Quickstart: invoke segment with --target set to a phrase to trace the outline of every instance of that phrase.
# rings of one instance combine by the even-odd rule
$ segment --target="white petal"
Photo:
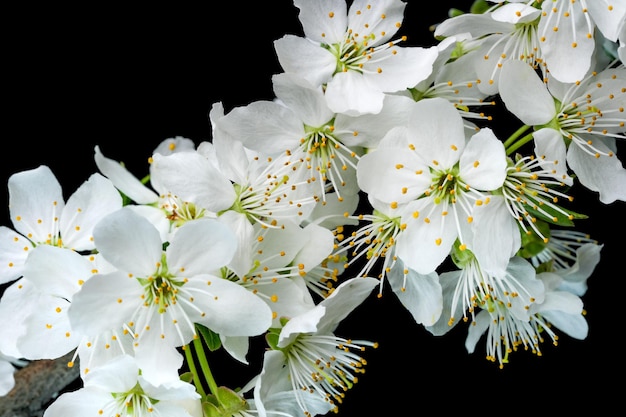
[[[490,315],[486,310],[482,310],[477,314],[475,319],[472,323],[472,325],[468,327],[468,334],[466,339],[465,344],[466,349],[470,354],[474,352],[476,344],[480,339],[489,326],[491,321]]]
[[[97,145],[95,149],[94,159],[97,166],[101,173],[109,179],[115,186],[118,189],[135,202],[139,204],[149,204],[158,201],[158,196],[154,191],[147,187],[119,162],[104,156]]]
[[[237,197],[230,181],[221,173],[204,157],[198,153],[190,152],[184,152],[166,156],[154,155],[151,167],[151,175],[155,177],[157,182],[173,193],[179,196],[182,200],[194,203],[213,212],[218,212],[230,208]]]
[[[68,198],[60,220],[60,232],[63,239],[63,246],[77,250],[94,250],[92,235],[94,226],[104,216],[122,207],[122,197],[111,181],[99,174],[93,174]]]
[[[155,385],[161,385],[175,381],[179,381],[179,371],[183,364],[183,357],[176,347],[172,346],[167,340],[163,340],[155,334],[157,332],[144,332],[135,349],[135,357],[138,365],[141,370],[141,376]],[[152,338],[145,338],[146,333],[152,335]]]
[[[357,164],[357,178],[359,185],[364,192],[370,194],[378,200],[388,203],[395,202],[402,203],[411,201],[417,198],[427,190],[431,183],[428,166],[422,162],[415,152],[410,151],[408,147],[404,149],[398,148],[380,148],[363,156]],[[400,129],[407,133],[406,129],[399,128],[391,131],[389,135],[397,133]]]
[[[325,313],[318,326],[318,332],[322,333],[329,332],[333,332],[340,322],[352,312],[357,307],[371,294],[373,289],[380,284],[380,280],[370,277],[358,277],[351,278],[343,282],[325,299],[320,303],[325,309]]]
[[[273,87],[276,97],[296,114],[298,118],[306,125],[315,127],[322,126],[331,120],[335,115],[328,107],[322,90],[319,86],[314,86],[304,79],[294,74],[286,73],[277,74],[272,77]]]
[[[561,289],[566,289],[581,297],[586,292],[587,286],[587,280],[591,275],[600,261],[600,255],[603,245],[593,243],[589,243],[583,245],[576,250],[576,261],[568,268],[559,271],[559,275],[564,279],[561,285]]]
[[[600,201],[605,204],[609,204],[617,200],[626,201],[626,170],[615,154],[612,156],[601,156],[597,158],[580,149],[574,142],[569,147],[567,155],[567,163],[577,176],[580,183],[590,190],[598,192]],[[594,147],[601,151],[608,152],[609,148],[602,143],[599,138],[594,141]]]
[[[217,121],[216,127],[242,142],[244,146],[256,151],[271,155],[293,150],[299,146],[300,140],[305,135],[303,123],[290,108],[276,102],[268,101],[256,101],[244,106],[235,108],[223,117]]]
[[[228,226],[216,220],[203,218],[187,222],[178,229],[166,251],[169,266],[172,274],[180,274],[186,276],[215,271],[229,263],[235,253],[237,243],[236,236]]]
[[[249,363],[246,357],[248,353],[249,349],[249,337],[245,336],[226,336],[220,335],[221,342],[224,349],[235,359],[244,364],[248,365]]]
[[[507,109],[527,125],[533,126],[547,124],[556,114],[556,110],[554,101],[540,77],[530,65],[520,60],[507,60],[503,63],[499,83],[500,95]]]
[[[348,71],[335,74],[330,82],[328,82],[325,94],[328,106],[334,113],[343,113],[350,116],[358,116],[364,114],[375,114],[381,111],[385,95],[377,86],[369,82],[367,77],[362,74],[355,71]]]
[[[294,265],[304,264],[303,271],[308,271],[321,263],[332,253],[334,246],[334,236],[330,229],[313,224],[310,224],[304,228],[305,235],[302,235],[305,240],[305,244],[297,254],[293,261]]]
[[[40,291],[52,295],[71,301],[73,295],[80,289],[81,283],[87,280],[92,274],[92,265],[88,260],[76,252],[71,250],[47,245],[40,245],[32,251],[25,266],[24,273],[25,278],[34,283]]]
[[[0,397],[2,397],[9,393],[13,388],[15,384],[15,380],[14,375],[16,368],[10,362],[6,361],[0,359]]]
[[[424,327],[432,334],[438,336],[444,335],[460,322],[463,321],[458,319],[463,316],[462,303],[457,302],[453,305],[456,287],[462,271],[457,270],[442,273],[439,277],[439,281],[442,290],[443,302],[442,312],[438,320],[433,325]]]
[[[470,248],[477,258],[481,267],[491,275],[499,277],[505,273],[509,260],[521,246],[521,238],[518,225],[507,209],[503,196],[492,195],[488,204],[474,207],[473,215],[474,219],[471,226],[474,231],[474,237]]]
[[[330,80],[336,67],[336,59],[329,51],[317,44],[306,39],[293,35],[288,34],[277,40],[274,43],[275,50],[280,64],[285,72],[292,73],[306,79],[315,86],[320,86]]]
[[[157,264],[161,261],[162,249],[162,243],[159,232],[147,219],[128,209],[121,209],[105,217],[94,229],[94,239],[98,250],[107,261],[120,269],[140,277],[148,277],[157,270]]]
[[[254,228],[248,220],[245,214],[229,210],[218,217],[218,221],[227,225],[235,234],[237,240],[236,251],[228,266],[237,276],[242,277],[252,269],[253,261],[254,247],[252,243],[255,233]]]
[[[16,343],[23,357],[30,360],[51,359],[57,359],[76,348],[82,336],[73,329],[68,318],[67,313],[70,303],[62,298],[44,294],[37,301],[37,310],[30,314],[24,323],[27,330],[25,334],[21,335]]]
[[[314,333],[318,331],[318,327],[325,314],[325,307],[319,304],[318,305],[304,313],[290,319],[282,329],[279,336],[278,345],[279,347],[283,347],[287,346],[294,341],[297,336],[302,333]]]
[[[399,27],[398,23],[403,21],[406,4],[404,1],[394,0],[380,0],[373,2],[366,0],[357,0],[353,2],[348,11],[348,30],[353,33],[357,33],[365,39],[374,34],[374,40],[370,43],[373,47],[384,43],[397,33]],[[385,16],[384,20],[381,16]]]
[[[41,165],[37,168],[12,174],[8,181],[9,203],[10,214],[15,230],[37,243],[42,243],[56,237],[57,221],[61,214],[64,206],[64,202],[61,186],[49,167]]]
[[[121,329],[123,324],[132,319],[138,307],[143,306],[141,297],[144,293],[143,288],[135,278],[121,272],[115,272],[104,275],[95,275],[85,282],[82,287],[74,296],[68,311],[69,318],[73,329],[89,337],[94,337],[103,332]]]
[[[13,283],[4,290],[0,303],[0,317],[11,317],[11,326],[0,326],[0,351],[6,355],[18,358],[25,356],[18,350],[17,341],[27,330],[25,323],[30,314],[38,312],[39,306],[39,299],[41,294],[31,282],[22,278]]]
[[[266,331],[272,323],[272,312],[265,302],[251,292],[235,283],[224,279],[208,275],[197,275],[190,279],[184,286],[185,290],[193,291],[199,294],[193,301],[199,311],[187,311],[193,322],[202,324],[217,333],[226,336],[256,336]]]
[[[22,275],[24,264],[29,252],[32,248],[33,244],[24,237],[13,230],[5,226],[0,226],[0,284],[7,283],[16,279]]]
[[[348,24],[346,3],[341,0],[320,0],[312,2],[307,0],[294,0],[294,5],[300,9],[298,17],[302,25],[304,33],[306,37],[320,43],[331,44],[341,42],[345,36],[346,28]]]
[[[413,99],[405,96],[386,94],[383,101],[383,106],[380,112],[375,115],[369,114],[358,116],[348,116],[344,114],[337,114],[335,120],[335,132],[343,144],[351,147],[356,146],[361,146],[369,148],[376,148],[381,140],[392,128],[404,124],[408,118],[411,107],[416,103]]]
[[[482,128],[479,132],[472,136],[461,156],[460,161],[460,177],[469,185],[479,190],[488,191],[494,190],[501,187],[506,177],[507,160],[504,147],[501,141],[497,139],[490,128]]]
[[[82,388],[72,392],[67,392],[62,394],[49,405],[44,412],[43,417],[83,417],[89,415],[98,415],[103,406],[111,401],[111,392],[106,392],[99,389],[86,387],[88,388]]]
[[[126,355],[121,355],[117,357],[88,373],[84,377],[84,386],[91,388],[96,388],[108,394],[119,392],[127,392],[136,386],[139,373],[139,369],[135,360],[132,356]]]
[[[409,116],[409,124],[410,134],[409,143],[415,147],[416,151],[428,165],[446,168],[452,167],[459,159],[465,147],[465,136],[462,119],[458,111],[451,102],[442,98],[431,98],[418,101],[413,107]]]
[[[543,128],[533,133],[535,148],[535,155],[542,160],[542,167],[547,170],[554,171],[554,178],[568,185],[573,185],[573,179],[569,174],[567,169],[566,156],[567,149],[561,133],[555,129],[549,128]]]
[[[514,25],[510,23],[498,21],[494,20],[491,15],[487,13],[481,14],[474,14],[467,13],[451,18],[445,20],[435,27],[434,37],[447,37],[464,33],[468,33],[474,38],[479,38],[485,35],[496,33],[511,33],[514,29]]]
[[[425,326],[429,326],[435,324],[439,318],[442,312],[443,304],[442,289],[438,279],[438,274],[435,272],[425,275],[421,274],[409,269],[405,282],[402,263],[398,262],[387,276],[392,289],[404,307],[410,312],[417,323]]]
[[[582,2],[572,3],[571,7],[577,9],[565,15],[563,10],[558,10],[549,3],[542,4],[542,9],[546,15],[541,18],[537,29],[543,36],[541,47],[541,51],[549,72],[555,78],[563,82],[575,82],[583,79],[590,67],[592,55],[595,47],[595,42],[592,36],[587,36],[589,31],[587,22],[588,12],[582,10],[583,6]],[[558,26],[558,30],[553,30],[554,26]]]
[[[555,311],[546,311],[542,312],[543,316],[554,326],[569,336],[576,339],[582,340],[587,337],[589,328],[585,317],[581,314],[567,314]]]
[[[438,50],[435,45],[429,48],[415,47],[404,47],[390,48],[382,53],[378,54],[377,58],[383,61],[372,64],[366,64],[367,75],[369,82],[383,92],[395,92],[414,87],[420,82],[428,77],[433,72],[433,64],[438,55]]]
[[[428,199],[421,199],[410,203],[403,210],[402,222],[407,224],[406,230],[397,238],[397,256],[402,259],[406,266],[421,274],[428,274],[434,271],[446,258],[458,234],[454,219],[450,218],[445,222],[441,207],[432,207],[432,202]],[[432,212],[432,216],[426,216]]]

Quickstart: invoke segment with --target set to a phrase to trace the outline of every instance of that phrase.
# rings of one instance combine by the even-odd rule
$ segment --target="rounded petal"
[[[410,312],[417,323],[426,326],[434,325],[438,320],[442,312],[443,304],[442,288],[439,282],[438,275],[436,272],[424,275],[409,269],[406,275],[404,273],[404,265],[398,261],[387,276],[392,289],[404,307]]]
[[[401,47],[389,48],[376,56],[381,62],[366,65],[368,81],[380,90],[384,92],[395,92],[414,87],[419,83],[429,77],[433,70],[433,65],[438,55],[438,50],[436,45],[428,48],[416,47]]]
[[[37,312],[39,308],[39,299],[41,295],[33,283],[22,278],[5,288],[0,301],[0,317],[11,317],[11,326],[0,326],[0,352],[11,357],[20,358],[25,356],[19,350],[17,342],[20,337],[25,334],[27,329],[25,322],[30,315]]]
[[[172,273],[176,274],[183,270],[184,275],[188,276],[217,270],[230,262],[236,250],[237,244],[236,236],[228,226],[214,219],[203,218],[187,222],[177,230],[166,252],[168,263]]]
[[[544,128],[538,130],[533,133],[533,137],[535,145],[534,151],[536,156],[542,160],[542,167],[549,172],[554,172],[554,178],[570,186],[573,185],[573,179],[569,174],[567,168],[566,157],[567,149],[561,133],[555,129],[549,128]]]
[[[548,2],[542,4],[542,11],[546,14],[540,19],[537,31],[542,34],[541,51],[549,72],[555,78],[560,81],[569,83],[583,80],[591,65],[592,56],[595,46],[594,36],[588,36],[589,31],[587,21],[589,12],[582,10],[585,5],[581,2],[572,3],[570,7],[577,9],[569,13],[565,13]],[[553,29],[558,26],[558,30]]]
[[[318,332],[322,333],[329,332],[333,332],[339,323],[353,311],[357,307],[371,294],[373,289],[380,284],[380,280],[370,277],[358,277],[351,278],[343,282],[325,299],[320,304],[325,308],[325,312],[318,325]]]
[[[549,92],[540,77],[530,65],[520,60],[506,60],[502,65],[501,73],[499,82],[500,96],[506,107],[510,111],[524,123],[528,125],[534,126],[546,124],[556,116],[556,110],[554,99]]]
[[[507,161],[504,147],[501,141],[498,140],[491,129],[487,128],[482,128],[479,132],[472,136],[461,156],[460,161],[460,175],[464,182],[479,190],[488,191],[494,190],[500,188],[503,184],[506,177]]]
[[[17,343],[18,348],[24,358],[31,360],[50,359],[57,359],[76,348],[81,339],[81,334],[72,328],[67,313],[70,303],[63,298],[42,294],[37,301],[37,309],[30,314],[24,322],[26,332],[19,337]],[[42,340],[47,341],[42,344]]]
[[[33,245],[30,241],[13,230],[5,226],[0,226],[0,285],[17,279],[22,275],[25,261]]]
[[[237,197],[231,181],[215,168],[208,159],[196,152],[182,152],[166,156],[162,156],[158,154],[153,155],[153,162],[151,166],[151,176],[168,191],[179,196],[183,201],[192,202],[210,211],[217,212],[230,208]]]
[[[69,249],[62,248],[46,245],[40,245],[32,251],[25,266],[24,273],[24,277],[35,284],[40,292],[63,298],[70,301],[75,293],[80,289],[81,283],[85,281],[92,276],[92,264],[85,258],[76,252]]]
[[[302,25],[304,33],[306,37],[320,43],[331,44],[337,43],[343,41],[348,24],[346,3],[342,0],[320,0],[312,2],[307,0],[294,0],[294,4],[300,11],[298,17]]]
[[[372,46],[380,45],[386,42],[396,34],[404,17],[404,11],[406,6],[406,2],[398,0],[380,0],[373,2],[366,0],[357,0],[352,3],[348,12],[348,30],[354,33],[360,34],[363,38],[368,38],[373,34],[375,39],[371,42]]]
[[[521,246],[521,238],[517,221],[510,215],[503,196],[492,195],[488,203],[474,207],[472,227],[474,234],[470,248],[478,260],[481,267],[490,274],[498,277],[504,274],[510,259]]]
[[[81,288],[74,296],[67,312],[73,329],[88,337],[94,337],[105,331],[118,330],[133,317],[137,309],[144,304],[141,297],[144,293],[143,288],[135,278],[121,272],[114,272],[106,275],[95,275],[85,282]]]
[[[241,142],[250,149],[270,155],[293,150],[300,145],[300,139],[305,135],[303,123],[290,108],[276,102],[268,101],[257,101],[244,106],[235,108],[216,122],[216,127]]]
[[[272,77],[273,87],[277,98],[295,113],[301,122],[298,131],[302,131],[302,123],[311,126],[322,126],[331,120],[335,115],[328,107],[322,89],[318,86],[314,86],[304,79],[294,74],[286,73],[277,74]],[[299,144],[299,136],[297,141]]]
[[[98,389],[89,387],[80,389],[76,391],[63,393],[50,405],[44,410],[44,417],[82,417],[90,415],[96,416],[101,414],[100,412],[105,405],[110,402],[112,397],[110,392],[104,392]]]
[[[307,80],[315,86],[320,86],[327,82],[331,79],[336,67],[336,59],[329,51],[317,44],[306,39],[293,35],[286,35],[274,42],[275,51],[280,64],[284,71],[289,73],[293,73]]]
[[[37,243],[45,243],[52,237],[57,237],[54,233],[58,228],[57,220],[61,215],[64,205],[64,201],[61,186],[49,167],[41,165],[37,168],[12,174],[8,181],[9,203],[10,214],[15,230]]]
[[[103,217],[122,207],[122,197],[111,181],[96,172],[71,195],[67,201],[60,220],[60,230],[64,246],[78,251],[94,249],[93,240],[93,229],[96,223]]]
[[[328,106],[334,113],[341,113],[351,116],[357,116],[365,114],[376,114],[380,112],[382,108],[385,95],[379,87],[369,81],[368,77],[361,73],[355,71],[339,72],[333,76],[332,80],[327,83],[325,94]]]
[[[385,148],[381,147],[361,157],[357,165],[357,181],[362,190],[378,200],[387,203],[395,202],[400,203],[411,201],[422,195],[431,184],[431,178],[428,166],[422,162],[421,158],[407,146],[406,148],[394,147]],[[407,138],[409,130],[399,127],[389,132],[388,136],[400,136]]]
[[[403,210],[402,222],[407,224],[406,230],[398,236],[396,247],[396,254],[404,262],[406,266],[421,274],[428,274],[434,271],[442,263],[449,253],[454,242],[458,235],[457,229],[453,218],[448,218],[446,222],[442,213],[442,208],[434,205],[429,199],[425,198],[409,203]]]
[[[128,209],[122,209],[108,215],[98,223],[94,229],[94,239],[98,250],[107,261],[119,269],[133,274],[139,277],[148,277],[157,270],[157,264],[161,262],[162,248],[162,243],[159,232],[147,219]]]
[[[582,149],[573,142],[569,147],[567,154],[567,163],[574,172],[582,185],[591,190],[598,192],[600,201],[605,204],[609,204],[617,200],[626,201],[626,171],[615,153],[610,156],[601,155],[597,158]],[[596,149],[606,153],[610,152],[610,148],[603,144],[600,139],[596,139],[593,144]]]
[[[434,167],[450,168],[457,163],[465,147],[465,137],[463,121],[458,111],[450,101],[438,97],[420,100],[413,107],[409,116],[409,143],[415,148],[415,152],[422,156],[423,160],[428,164]]]
[[[262,299],[236,283],[220,278],[208,275],[199,275],[192,278],[184,285],[184,289],[198,294],[193,301],[197,309],[188,312],[193,322],[202,324],[220,335],[229,336],[256,336],[266,331],[272,323],[272,311]]]

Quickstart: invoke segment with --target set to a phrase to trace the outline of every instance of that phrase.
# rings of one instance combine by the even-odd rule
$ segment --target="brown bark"
[[[71,368],[66,365],[72,359],[73,351],[65,356],[54,360],[40,360],[31,362],[23,368],[16,371],[15,376],[15,386],[8,394],[0,398],[0,417],[42,417],[45,409],[63,390],[79,379],[79,367],[77,363]]]

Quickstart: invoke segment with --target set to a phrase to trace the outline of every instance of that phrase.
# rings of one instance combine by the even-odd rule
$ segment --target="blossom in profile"
[[[304,33],[304,37],[288,34],[274,42],[278,59],[285,72],[297,74],[315,86],[324,86],[329,108],[334,112],[354,116],[366,113],[378,113],[382,108],[385,93],[398,92],[414,86],[431,74],[433,63],[437,56],[437,48],[407,47],[398,46],[405,38],[393,38],[401,26],[406,3],[399,0],[384,0],[373,2],[365,0],[355,0],[348,9],[345,0],[329,0],[319,1],[295,0],[294,4],[300,10],[299,17]]]
[[[272,328],[266,337],[271,349],[265,353],[270,356],[264,362],[263,371],[275,380],[283,379],[283,384],[288,383],[292,388],[285,391],[292,393],[292,402],[306,415],[316,415],[320,408],[327,407],[336,411],[346,393],[358,380],[357,374],[363,373],[366,361],[358,354],[367,347],[376,347],[375,342],[346,339],[333,334],[339,323],[371,294],[372,289],[378,284],[378,280],[370,277],[358,278],[349,279],[339,285],[333,293],[310,310],[294,317],[284,319],[282,328]],[[268,391],[267,386],[257,385],[254,392],[255,403],[259,410],[263,406],[263,401]],[[317,412],[313,412],[310,406],[314,406]]]
[[[512,60],[504,63],[500,83],[501,97],[507,109],[515,115],[525,124],[534,128],[533,137],[536,157],[552,165],[555,179],[571,184],[570,172],[574,173],[581,184],[591,190],[599,193],[600,201],[607,204],[617,200],[626,201],[626,170],[617,156],[615,142],[619,140],[625,140],[626,74],[624,67],[608,68],[598,73],[593,73],[577,83],[565,84],[555,82],[546,84],[531,67],[520,61]]]

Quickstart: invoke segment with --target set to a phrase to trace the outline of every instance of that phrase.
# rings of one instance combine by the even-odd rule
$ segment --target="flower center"
[[[146,394],[138,383],[132,389],[126,392],[118,393],[112,393],[113,400],[106,404],[99,412],[103,415],[137,415],[135,416],[149,415],[154,412],[153,405],[159,401],[151,398]]]
[[[144,306],[148,307],[152,306],[157,307],[158,313],[165,313],[169,306],[176,303],[176,299],[180,288],[184,285],[185,281],[178,278],[168,273],[165,256],[163,256],[162,261],[158,266],[155,274],[147,278],[138,278],[144,289]]]

